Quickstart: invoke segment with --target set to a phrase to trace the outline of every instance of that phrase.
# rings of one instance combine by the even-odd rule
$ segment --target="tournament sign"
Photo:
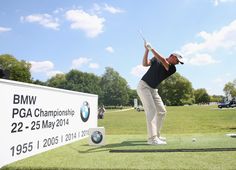
[[[87,137],[89,128],[97,127],[97,108],[98,96],[92,94],[82,93],[36,85],[0,79],[0,127],[1,142],[0,145],[1,156],[0,161],[0,167],[10,163],[36,154],[64,145]]]

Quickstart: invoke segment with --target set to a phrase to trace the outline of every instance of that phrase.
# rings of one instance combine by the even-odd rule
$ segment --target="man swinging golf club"
[[[184,64],[182,60],[182,56],[176,53],[172,53],[168,58],[165,58],[161,55],[144,39],[144,43],[145,51],[142,64],[146,67],[151,66],[148,70],[144,75],[140,81],[137,88],[137,92],[142,102],[145,111],[146,117],[147,127],[148,139],[147,143],[151,145],[166,144],[166,137],[161,137],[160,133],[163,122],[167,111],[160,96],[159,96],[157,87],[162,81],[176,72],[176,67],[174,66],[180,63]],[[147,58],[150,51],[155,56],[151,59]]]

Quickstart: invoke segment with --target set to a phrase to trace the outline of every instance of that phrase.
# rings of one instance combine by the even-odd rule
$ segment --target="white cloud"
[[[52,77],[56,75],[57,74],[64,74],[64,73],[58,70],[52,70],[54,71],[49,71],[46,73],[47,77],[51,78]]]
[[[101,5],[100,5],[96,3],[95,4],[94,2],[93,7],[90,11],[93,13],[101,14],[104,10],[105,11],[111,13],[111,14],[124,13],[125,11],[119,8],[115,7],[112,6],[107,4]]]
[[[212,81],[217,84],[221,84],[225,83],[224,79],[221,77],[219,77],[214,80]]]
[[[103,32],[103,30],[105,19],[96,15],[91,15],[82,10],[70,10],[66,12],[66,19],[72,22],[70,26],[72,30],[73,29],[79,29],[85,32],[88,37],[92,38],[97,36]]]
[[[21,16],[21,20],[22,22],[37,23],[43,26],[44,27],[49,28],[55,30],[59,30],[59,19],[52,16],[48,14],[31,14],[33,15],[24,16],[26,17]]]
[[[236,1],[236,0],[213,0],[214,6],[217,6],[221,3],[234,2]]]
[[[218,0],[213,0],[214,6],[218,6],[219,3]]]
[[[107,4],[105,4],[104,10],[113,14],[119,13],[123,13],[124,11],[118,8],[111,6]]]
[[[7,32],[13,30],[11,28],[3,27],[0,26],[0,33],[3,32]]]
[[[102,8],[99,4],[95,3],[94,2],[93,7],[90,11],[91,11],[91,13],[101,14],[102,10]]]
[[[76,59],[72,61],[72,68],[75,68],[73,69],[78,68],[84,65],[87,65],[91,59],[89,58],[82,57],[77,59]]]
[[[99,67],[99,64],[95,63],[90,63],[89,66],[89,68],[96,69],[100,68]]]
[[[206,65],[218,63],[220,62],[214,59],[213,58],[211,55],[207,54],[195,54],[195,56],[191,58],[190,58],[188,62],[193,65]]]
[[[45,77],[45,74],[47,78],[51,78],[51,77],[56,75],[57,74],[65,74],[61,71],[57,70],[53,70],[54,68],[54,64],[50,61],[30,61],[31,65],[31,70],[30,70],[32,74],[36,76],[39,75],[44,75]]]
[[[98,69],[100,67],[99,64],[90,62],[92,59],[84,57],[79,57],[81,58],[75,59],[72,61],[72,69],[78,69],[84,66],[94,69]]]
[[[114,49],[110,46],[109,46],[105,48],[106,51],[110,53],[114,53]]]
[[[234,77],[235,76],[230,73],[225,73],[221,75],[217,75],[219,76],[212,81],[212,82],[216,84],[216,85],[220,85],[219,84],[223,86],[224,85],[229,82],[232,81],[232,80]]]
[[[234,74],[228,73],[224,73],[220,75],[217,75],[217,77],[213,78],[210,83],[211,83],[210,86],[209,88],[208,86],[208,90],[211,95],[216,94],[220,94],[224,95],[223,93],[223,89],[226,83],[231,82],[234,78]]]
[[[143,76],[146,71],[147,71],[149,67],[145,67],[141,65],[136,65],[138,66],[133,67],[131,71],[131,74],[137,77],[139,77]]]
[[[31,72],[35,73],[46,72],[52,70],[54,68],[54,64],[50,61],[42,61],[38,62],[34,61],[30,61],[31,65],[32,65],[31,70]]]
[[[195,64],[193,63],[196,62],[198,66],[201,63],[198,61],[201,61],[202,65],[218,63],[219,61],[215,60],[213,56],[217,56],[213,54],[219,50],[224,50],[231,51],[231,52],[236,49],[236,20],[235,20],[228,25],[221,28],[220,30],[209,33],[205,31],[202,31],[197,34],[201,39],[202,37],[202,42],[191,42],[186,44],[182,47],[180,51],[187,60],[187,61],[191,61],[191,64]]]
[[[57,14],[64,11],[64,9],[63,8],[59,8],[55,10],[52,12],[55,14]]]

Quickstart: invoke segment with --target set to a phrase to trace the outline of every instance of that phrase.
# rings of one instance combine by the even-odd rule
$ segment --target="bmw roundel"
[[[98,144],[102,142],[103,138],[103,134],[99,131],[94,131],[91,136],[92,143],[93,142],[96,144]]]
[[[83,103],[83,104],[80,109],[80,115],[83,122],[87,122],[88,118],[89,120],[90,112],[90,107],[88,102],[86,101],[84,102]]]

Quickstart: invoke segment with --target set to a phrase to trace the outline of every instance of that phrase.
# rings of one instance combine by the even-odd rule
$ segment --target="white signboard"
[[[0,149],[1,153],[0,162],[0,167],[12,162],[18,160],[61,146],[84,138],[88,136],[88,129],[91,128],[97,127],[97,108],[98,96],[90,94],[76,92],[52,88],[36,85],[0,79],[0,134],[1,138]]]

